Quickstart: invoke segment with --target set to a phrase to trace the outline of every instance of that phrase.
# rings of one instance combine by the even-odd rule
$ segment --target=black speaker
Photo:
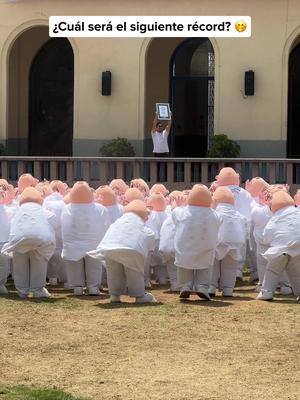
[[[104,71],[106,72],[102,72],[102,95],[105,96],[110,96],[111,94],[111,72],[109,71]]]
[[[254,71],[250,70],[245,72],[244,90],[245,97],[246,96],[253,96],[254,94]]]

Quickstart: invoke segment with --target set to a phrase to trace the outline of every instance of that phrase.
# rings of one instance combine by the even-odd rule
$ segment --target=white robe
[[[66,205],[63,200],[63,196],[56,192],[47,197],[44,201],[43,206],[43,208],[47,209],[54,213],[56,217],[56,227],[55,231],[56,243],[56,248],[61,250],[62,246],[62,235],[61,220],[61,216],[62,212],[66,206]]]
[[[123,215],[123,209],[124,207],[120,204],[114,204],[116,205],[106,206],[105,206],[108,212],[111,224],[112,223],[114,222]]]
[[[159,250],[161,253],[170,254],[175,253],[174,241],[175,231],[175,225],[172,214],[170,214],[163,223],[160,232],[160,237]]]
[[[55,248],[55,235],[53,226],[54,216],[53,214],[44,210],[40,204],[30,202],[21,205],[19,209],[14,216],[11,222],[11,228],[8,242],[2,247],[2,253],[9,255],[11,252],[26,253],[32,250],[35,250],[47,260],[51,258]]]
[[[231,191],[235,198],[235,209],[243,215],[247,220],[250,225],[251,217],[251,204],[253,201],[253,197],[244,189],[239,186],[235,185],[229,185],[228,187]]]
[[[125,213],[122,217],[116,220],[109,228],[96,250],[88,253],[90,256],[101,259],[105,257],[109,258],[115,261],[138,271],[143,272],[144,270],[144,265],[149,251],[153,250],[155,246],[155,235],[149,228],[145,226],[145,222],[140,217],[133,213]]]
[[[263,238],[263,234],[265,227],[273,215],[268,205],[264,205],[256,204],[256,205],[252,207],[251,214],[251,218],[254,240],[255,238],[256,243],[261,244],[265,243],[264,242]]]
[[[269,248],[263,255],[269,262],[285,253],[293,257],[300,255],[300,212],[293,206],[289,206],[279,210],[272,215],[274,216],[270,219],[265,228],[263,234],[264,242]]]
[[[61,216],[63,245],[62,252],[62,258],[71,261],[78,261],[86,256],[87,252],[96,249],[98,244],[102,239],[110,223],[109,217],[106,208],[99,204],[91,203],[86,204],[68,204],[64,209]]]
[[[235,260],[239,261],[243,261],[243,248],[246,244],[247,236],[247,222],[246,218],[237,211],[235,209],[233,205],[220,203],[215,210],[222,222],[218,234],[218,243],[216,249],[216,259],[221,260],[228,254]]]
[[[177,207],[173,211],[173,217],[175,225],[175,235],[174,239],[175,255],[175,265],[182,268],[189,269],[205,269],[212,266],[214,259],[218,236],[219,227],[221,222],[214,210],[206,207],[187,206],[182,208]]]

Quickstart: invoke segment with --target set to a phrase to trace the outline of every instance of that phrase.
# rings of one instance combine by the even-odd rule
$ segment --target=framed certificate
[[[156,103],[156,107],[157,117],[159,120],[169,120],[171,119],[171,115],[169,103]]]

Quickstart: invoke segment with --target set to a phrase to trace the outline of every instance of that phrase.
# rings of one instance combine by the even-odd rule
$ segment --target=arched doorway
[[[25,155],[72,155],[73,115],[74,59],[72,46],[68,40],[59,38],[49,39],[49,29],[47,25],[35,25],[26,28],[17,34],[7,53],[7,141],[7,154],[20,156]],[[43,118],[48,122],[48,126],[44,123]],[[58,129],[58,120],[62,126]],[[62,137],[55,133],[62,132]],[[45,134],[46,127],[49,133]]]
[[[288,119],[287,142],[287,158],[300,158],[300,117],[299,119],[300,111],[300,43],[298,43],[292,50],[289,57],[288,98]]]
[[[29,122],[29,154],[39,156],[72,156],[73,131],[73,109],[74,87],[74,57],[72,48],[68,40],[64,38],[55,38],[47,41],[37,53],[32,63],[30,71],[30,81]]]
[[[175,49],[170,61],[170,98],[171,108],[173,112],[173,129],[171,137],[171,152],[173,156],[180,157],[205,157],[207,152],[209,142],[214,133],[214,89],[215,57],[213,47],[209,39],[205,38],[187,39]]]

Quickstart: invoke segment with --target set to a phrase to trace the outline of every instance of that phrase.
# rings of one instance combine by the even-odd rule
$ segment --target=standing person
[[[180,291],[180,299],[188,299],[193,291],[202,299],[210,300],[209,291],[209,287],[213,262],[218,239],[218,233],[221,222],[217,214],[211,208],[212,198],[210,193],[205,186],[196,185],[190,192],[187,199],[187,207],[175,207],[172,213],[175,226],[174,244],[175,254],[175,264],[178,268],[177,270],[178,284]]]
[[[108,212],[106,208],[99,204],[95,204],[92,191],[87,182],[82,181],[74,184],[69,196],[70,203],[64,208],[61,215],[63,248],[62,246],[62,257],[65,261],[68,283],[73,290],[74,295],[83,295],[85,286],[89,295],[101,295],[100,289],[102,270],[102,263],[89,256],[88,252],[95,249],[104,236],[110,224]]]
[[[300,293],[300,213],[295,207],[294,201],[289,194],[282,190],[273,193],[270,203],[270,207],[273,214],[272,218],[268,222],[263,233],[263,239],[268,249],[263,255],[268,261],[261,290],[257,297],[258,300],[272,300],[281,275],[284,271],[287,273],[294,295],[299,297]]]
[[[13,274],[15,286],[20,298],[26,298],[31,291],[35,298],[46,298],[50,296],[46,288],[47,265],[54,252],[56,244],[54,228],[55,222],[55,218],[54,214],[42,208],[43,199],[40,193],[34,187],[26,187],[19,196],[19,201],[20,207],[12,219],[10,233],[8,241],[2,248],[2,253],[8,255],[12,252],[13,260]]]
[[[153,152],[155,157],[167,157],[169,154],[168,138],[172,124],[172,119],[169,120],[167,125],[164,127],[162,123],[158,121],[158,115],[156,112],[153,122],[152,126],[151,133],[153,144]]]

